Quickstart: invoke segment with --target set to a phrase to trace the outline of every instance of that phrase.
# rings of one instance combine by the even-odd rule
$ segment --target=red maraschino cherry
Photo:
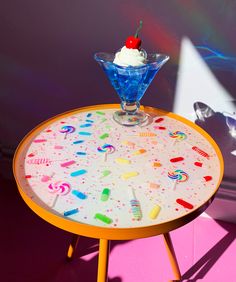
[[[139,29],[137,29],[135,34],[134,36],[130,36],[126,39],[125,46],[130,49],[139,49],[141,45],[142,41],[141,40],[138,36],[138,34],[142,27],[142,22],[141,20],[138,28]]]

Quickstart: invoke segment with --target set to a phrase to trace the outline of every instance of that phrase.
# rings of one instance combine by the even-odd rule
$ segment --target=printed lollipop
[[[174,181],[173,186],[173,190],[175,190],[176,186],[177,183],[184,182],[188,180],[188,174],[182,170],[178,169],[178,170],[168,172],[168,176],[170,179]]]
[[[182,141],[186,139],[187,137],[188,136],[184,133],[180,131],[176,131],[174,132],[169,132],[169,135],[172,139],[173,137],[173,142],[172,146],[174,146],[176,142]]]
[[[201,149],[196,146],[194,146],[188,142],[186,141],[187,137],[188,136],[184,133],[180,131],[176,131],[174,132],[169,132],[169,136],[174,139],[172,146],[176,144],[174,143],[181,141],[185,141],[185,145],[186,144],[191,147],[192,151],[193,150],[200,155],[208,159],[210,158],[210,155]]]
[[[71,188],[70,184],[66,182],[60,181],[58,181],[54,183],[51,183],[48,187],[50,193],[55,194],[55,197],[53,202],[51,206],[53,208],[55,205],[57,201],[59,196],[64,196],[68,194],[70,192]]]
[[[67,125],[65,126],[63,126],[60,131],[60,132],[65,134],[64,137],[64,139],[66,139],[68,134],[70,134],[74,132],[75,131],[75,127]]]
[[[98,152],[105,153],[104,161],[108,160],[107,159],[107,155],[109,154],[111,154],[115,151],[115,147],[113,145],[107,144],[102,145],[104,146],[100,146],[97,148]]]

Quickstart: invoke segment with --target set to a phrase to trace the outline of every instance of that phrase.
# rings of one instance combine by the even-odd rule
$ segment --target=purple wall
[[[235,37],[236,25],[236,6],[235,1],[157,1],[151,0],[141,1],[79,1],[45,0],[37,1],[23,0],[19,1],[9,0],[0,2],[0,103],[0,142],[4,148],[14,149],[25,134],[40,122],[54,115],[67,110],[91,104],[108,103],[119,103],[119,100],[102,71],[93,58],[93,54],[97,51],[115,51],[122,46],[126,36],[133,34],[141,18],[144,24],[141,35],[143,42],[143,48],[150,52],[156,51],[170,54],[171,59],[163,68],[158,75],[142,100],[143,104],[172,110],[177,75],[180,43],[183,36],[188,36],[195,45],[208,45],[211,49],[215,49],[228,56],[234,57],[236,52],[236,41]],[[231,94],[235,96],[235,71],[223,65],[217,67],[213,64],[212,70],[221,82]]]

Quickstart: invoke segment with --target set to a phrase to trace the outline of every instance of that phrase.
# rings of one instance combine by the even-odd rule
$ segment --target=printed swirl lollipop
[[[186,141],[187,137],[187,135],[183,132],[179,131],[175,131],[173,132],[169,132],[169,136],[174,139],[174,141],[172,145],[173,147],[175,144],[177,140],[177,142],[185,140],[185,144],[186,144],[191,147],[191,149],[201,156],[208,159],[210,158],[210,155],[201,149],[196,146],[193,145]]]
[[[168,172],[168,177],[172,180],[174,181],[173,186],[173,190],[175,190],[177,182],[178,183],[187,181],[189,177],[187,173],[180,169],[177,170]]]
[[[51,207],[54,207],[57,201],[59,196],[64,196],[68,194],[70,192],[71,188],[70,184],[66,182],[62,181],[58,181],[54,183],[52,183],[48,186],[49,192],[56,195],[52,204]]]
[[[185,140],[185,144],[186,144],[194,151],[198,154],[208,159],[210,158],[210,155],[206,152],[198,147],[193,145],[186,141],[187,137],[188,136],[184,133],[180,131],[177,131],[173,132],[169,132],[169,136],[174,139],[172,146],[176,144],[174,143]]]
[[[115,149],[115,147],[113,145],[109,144],[105,144],[102,146],[100,146],[97,148],[98,152],[105,153],[104,161],[108,160],[107,159],[107,155],[110,154],[114,153]]]
[[[74,132],[75,131],[75,127],[68,125],[63,126],[60,131],[60,132],[65,134],[64,139],[66,139],[68,134],[70,134]]]
[[[174,139],[172,146],[175,145],[176,142],[185,140],[187,137],[187,135],[183,132],[179,131],[175,131],[173,132],[169,132],[169,136]]]

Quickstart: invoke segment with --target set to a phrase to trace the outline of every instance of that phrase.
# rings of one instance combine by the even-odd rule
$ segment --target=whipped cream
[[[128,48],[125,46],[123,47],[122,47],[120,51],[115,54],[115,57],[113,63],[117,64],[117,65],[125,67],[132,66],[141,66],[145,65],[147,57],[146,51],[142,50]]]

